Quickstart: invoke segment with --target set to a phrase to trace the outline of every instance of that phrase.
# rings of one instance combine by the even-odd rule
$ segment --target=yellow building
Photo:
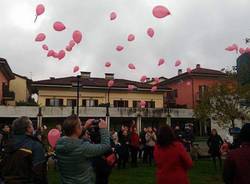
[[[14,74],[15,78],[9,82],[9,89],[15,93],[15,99],[13,101],[9,101],[8,105],[16,105],[17,102],[28,102],[29,99],[31,94],[31,80],[24,76],[18,75],[19,74]]]
[[[111,107],[132,107],[137,108],[141,100],[146,101],[146,108],[163,108],[164,104],[164,95],[169,89],[159,88],[156,92],[152,93],[151,90],[152,86],[149,84],[126,80],[124,79],[114,79],[114,74],[105,74],[105,78],[92,78],[90,72],[81,72],[80,80],[80,85],[79,106],[86,107],[94,107],[101,106],[106,103],[110,102]],[[38,93],[38,103],[43,106],[76,106],[76,90],[77,77],[67,77],[63,78],[50,78],[49,80],[45,80],[37,81],[33,82],[32,86],[35,87]],[[108,89],[107,84],[109,80],[114,80],[114,85],[110,89],[110,91]],[[136,88],[132,91],[128,91],[128,85],[134,85]],[[109,91],[109,100],[108,99],[108,91]]]

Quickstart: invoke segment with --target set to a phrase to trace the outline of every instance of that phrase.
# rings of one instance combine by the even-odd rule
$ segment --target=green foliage
[[[198,119],[203,120],[208,118],[211,117],[217,122],[219,126],[226,127],[233,127],[235,126],[234,121],[237,119],[244,119],[248,118],[248,113],[247,109],[240,108],[240,101],[248,91],[249,90],[244,90],[239,86],[236,85],[238,84],[231,82],[233,83],[224,83],[215,85],[209,88],[208,89],[208,90],[202,97],[199,104],[196,107],[194,111],[195,111],[195,115]]]
[[[38,105],[33,98],[29,98],[28,101],[20,101],[16,102],[16,106],[38,106]]]

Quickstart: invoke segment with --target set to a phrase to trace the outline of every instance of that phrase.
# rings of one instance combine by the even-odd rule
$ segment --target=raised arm
[[[87,157],[92,157],[101,156],[101,155],[106,153],[107,152],[111,149],[110,142],[110,138],[109,131],[108,131],[106,122],[103,120],[102,119],[99,125],[100,130],[101,142],[100,144],[92,144],[89,142],[84,142],[81,147],[82,153]]]

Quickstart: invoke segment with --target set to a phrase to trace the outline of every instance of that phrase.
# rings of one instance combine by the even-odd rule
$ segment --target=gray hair
[[[32,121],[28,118],[29,117],[23,116],[19,118],[18,118],[13,121],[12,126],[13,134],[16,135],[24,135],[26,133],[27,129],[30,125],[30,121]]]

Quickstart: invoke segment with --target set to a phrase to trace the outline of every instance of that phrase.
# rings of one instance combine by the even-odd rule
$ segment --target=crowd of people
[[[108,184],[110,175],[114,167],[121,169],[127,168],[130,162],[130,167],[138,167],[138,158],[144,164],[156,166],[156,184],[163,184],[168,183],[185,184],[189,183],[188,170],[192,168],[193,162],[188,152],[192,150],[194,138],[192,125],[185,126],[183,131],[178,125],[172,128],[166,124],[158,129],[150,127],[144,128],[139,134],[134,121],[131,126],[123,125],[117,132],[114,128],[109,132],[107,127],[107,123],[102,119],[98,120],[90,119],[83,123],[76,115],[72,115],[65,119],[63,125],[57,124],[56,129],[60,132],[61,137],[57,142],[55,147],[49,146],[45,132],[47,127],[40,127],[34,130],[32,122],[28,117],[21,117],[13,121],[11,128],[7,125],[3,125],[0,131],[1,160],[0,161],[0,183],[9,184],[44,184],[48,183],[47,175],[48,165],[48,160],[52,158],[55,162],[55,169],[60,173],[60,180],[62,184]],[[214,128],[207,142],[209,148],[209,152],[217,169],[216,161],[218,157],[220,167],[222,167],[222,161],[221,156],[226,157],[224,167],[223,178],[226,184],[249,184],[250,168],[250,124],[245,124],[242,129],[237,141],[237,146],[230,144],[228,140],[223,141]]]

